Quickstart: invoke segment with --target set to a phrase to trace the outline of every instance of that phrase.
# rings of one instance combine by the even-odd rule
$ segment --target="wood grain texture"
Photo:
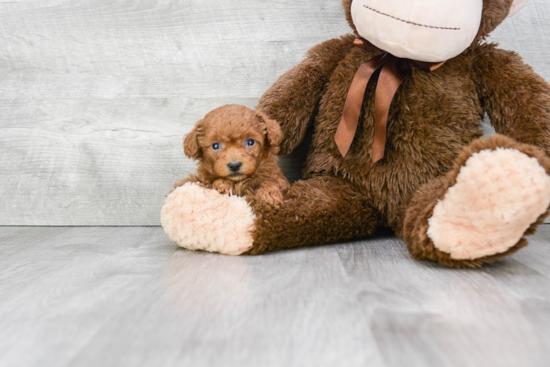
[[[457,270],[411,259],[403,242],[384,234],[367,241],[271,253],[252,257],[234,257],[177,249],[158,227],[119,228],[105,227],[70,228],[64,227],[0,227],[0,367],[67,366],[225,366],[298,366],[368,366],[425,367],[458,366],[547,367],[550,353],[550,225],[543,225],[531,239],[531,245],[503,262],[476,270]]]
[[[82,1],[56,0],[1,0],[0,5],[0,225],[158,225],[161,203],[174,182],[194,170],[194,164],[182,156],[181,139],[206,112],[223,104],[238,103],[253,107],[261,94],[284,72],[300,61],[308,48],[320,42],[350,32],[338,0],[293,1],[207,0],[104,0]],[[524,10],[497,29],[492,39],[520,52],[538,73],[550,81],[550,11],[545,0],[531,0]],[[285,157],[280,161],[284,171],[293,180],[299,177],[301,162],[297,157]]]

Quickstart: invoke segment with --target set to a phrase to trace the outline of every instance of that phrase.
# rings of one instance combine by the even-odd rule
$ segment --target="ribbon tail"
[[[408,73],[397,68],[397,59],[393,59],[387,62],[381,70],[376,89],[375,96],[375,118],[374,139],[372,153],[372,162],[375,163],[384,157],[386,137],[387,122],[391,103],[400,85]]]
[[[342,116],[335,135],[335,142],[342,156],[346,156],[353,141],[357,129],[359,117],[366,88],[369,81],[374,72],[380,68],[384,63],[383,55],[380,55],[362,64],[359,68],[354,77],[346,99]]]

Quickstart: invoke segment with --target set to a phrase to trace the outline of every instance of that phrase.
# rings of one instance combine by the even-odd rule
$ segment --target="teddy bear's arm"
[[[329,40],[315,46],[309,50],[305,59],[299,64],[281,76],[272,87],[267,90],[261,98],[258,104],[257,109],[265,113],[268,117],[277,121],[280,125],[283,132],[283,138],[279,155],[289,154],[304,138],[324,92],[325,86],[339,62],[343,59],[352,47],[355,36],[347,35],[340,38]]]
[[[485,45],[481,50],[475,63],[474,67],[479,77],[479,83],[478,87],[480,96],[492,123],[497,133],[509,136],[520,142],[534,145],[543,149],[550,156],[550,85],[540,76],[534,72],[530,66],[524,63],[520,56],[513,52],[498,49],[491,45]]]

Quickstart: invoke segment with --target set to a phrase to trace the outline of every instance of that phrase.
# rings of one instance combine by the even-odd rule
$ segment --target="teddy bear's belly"
[[[445,173],[452,168],[456,158],[463,148],[472,141],[481,136],[480,121],[483,111],[471,80],[460,79],[448,81],[434,80],[430,81],[422,80],[423,89],[421,94],[415,87],[415,79],[404,85],[393,100],[387,127],[387,136],[384,159],[376,163],[372,163],[372,147],[374,132],[373,102],[374,98],[373,87],[367,90],[359,126],[349,152],[345,158],[341,156],[334,141],[334,134],[339,122],[343,105],[342,101],[323,99],[315,122],[313,138],[305,170],[306,176],[332,172],[351,181],[360,187],[363,193],[373,199],[373,203],[392,228],[399,219],[404,202],[417,187],[431,179]],[[331,94],[330,82],[325,97]],[[433,78],[432,76],[420,75],[421,78]]]

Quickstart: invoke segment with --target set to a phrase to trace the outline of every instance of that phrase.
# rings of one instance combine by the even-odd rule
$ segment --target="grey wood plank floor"
[[[370,239],[343,244],[272,253],[254,257],[233,257],[179,249],[167,239],[160,227],[0,227],[0,366],[376,366],[548,366],[550,359],[550,225],[543,225],[530,240],[531,244],[514,256],[500,263],[476,270],[456,270],[410,259],[403,241],[382,234]]]

